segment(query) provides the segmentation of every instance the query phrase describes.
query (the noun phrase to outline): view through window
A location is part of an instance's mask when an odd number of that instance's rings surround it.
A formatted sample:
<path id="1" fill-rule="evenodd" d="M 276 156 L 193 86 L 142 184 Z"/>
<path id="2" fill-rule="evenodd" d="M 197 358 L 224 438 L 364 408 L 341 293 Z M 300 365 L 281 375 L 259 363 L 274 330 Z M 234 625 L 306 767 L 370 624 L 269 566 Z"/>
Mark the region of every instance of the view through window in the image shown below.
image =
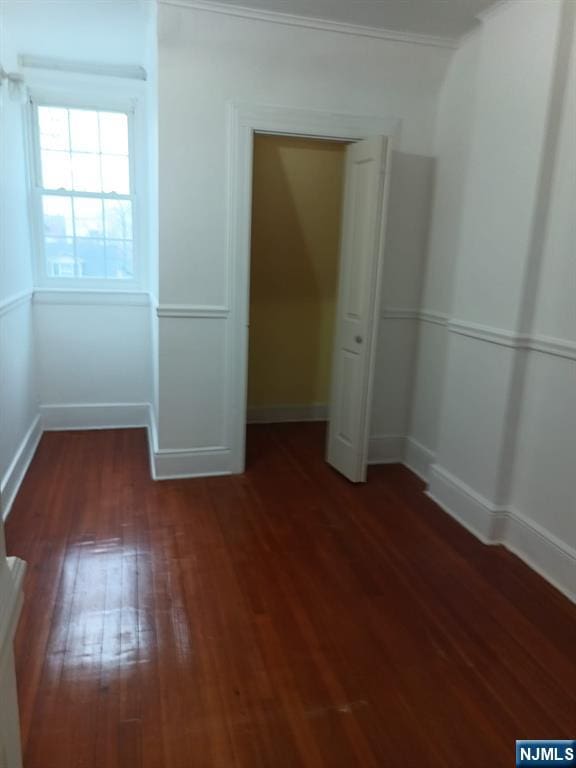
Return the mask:
<path id="1" fill-rule="evenodd" d="M 127 113 L 39 105 L 37 112 L 40 162 L 40 178 L 44 255 L 46 275 L 52 278 L 73 278 L 127 280 L 134 279 L 133 232 L 133 209 L 130 170 L 129 122 Z"/>

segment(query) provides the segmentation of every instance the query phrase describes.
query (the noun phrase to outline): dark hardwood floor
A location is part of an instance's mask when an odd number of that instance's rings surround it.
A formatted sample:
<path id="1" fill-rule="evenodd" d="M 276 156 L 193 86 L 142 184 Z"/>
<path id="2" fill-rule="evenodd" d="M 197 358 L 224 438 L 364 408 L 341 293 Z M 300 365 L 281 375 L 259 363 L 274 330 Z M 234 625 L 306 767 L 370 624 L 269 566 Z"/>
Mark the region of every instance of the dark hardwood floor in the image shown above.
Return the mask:
<path id="1" fill-rule="evenodd" d="M 515 738 L 574 738 L 576 734 L 576 608 L 504 549 L 484 547 L 423 495 L 423 484 L 404 467 L 372 467 L 367 485 L 355 488 L 322 462 L 322 425 L 280 425 L 249 428 L 249 471 L 243 476 L 154 483 L 150 477 L 144 430 L 45 433 L 6 527 L 8 549 L 29 562 L 25 605 L 15 644 L 26 768 L 194 768 L 401 767 L 508 768 L 513 765 Z"/>

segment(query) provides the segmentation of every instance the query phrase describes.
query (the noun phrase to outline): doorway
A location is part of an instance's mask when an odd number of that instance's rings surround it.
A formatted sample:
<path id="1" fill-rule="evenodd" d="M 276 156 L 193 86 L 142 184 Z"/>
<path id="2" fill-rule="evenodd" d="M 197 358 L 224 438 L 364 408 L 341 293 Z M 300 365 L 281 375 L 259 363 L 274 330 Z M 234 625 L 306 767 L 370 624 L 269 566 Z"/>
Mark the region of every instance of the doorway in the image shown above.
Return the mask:
<path id="1" fill-rule="evenodd" d="M 248 411 L 248 379 L 251 258 L 252 186 L 254 142 L 259 133 L 348 143 L 346 155 L 339 280 L 332 367 L 336 374 L 331 376 L 330 411 L 326 460 L 353 482 L 363 482 L 366 476 L 369 426 L 377 328 L 380 280 L 382 269 L 391 152 L 400 137 L 400 122 L 394 117 L 372 117 L 264 106 L 231 105 L 229 135 L 229 212 L 228 263 L 231 270 L 231 303 L 228 342 L 229 367 L 227 402 L 231 405 L 228 412 L 232 431 L 232 472 L 245 471 L 246 428 Z"/>
<path id="2" fill-rule="evenodd" d="M 328 414 L 338 283 L 339 251 L 346 142 L 270 134 L 256 134 L 254 138 L 252 200 L 247 418 L 247 466 L 253 460 L 264 437 L 275 425 L 287 423 L 317 422 L 312 432 L 322 437 L 314 442 L 320 452 Z"/>
<path id="3" fill-rule="evenodd" d="M 365 481 L 374 346 L 381 254 L 387 138 L 376 137 L 349 144 L 310 138 L 255 134 L 254 138 L 251 234 L 248 393 L 248 422 L 305 421 L 328 418 L 326 461 L 355 483 Z"/>

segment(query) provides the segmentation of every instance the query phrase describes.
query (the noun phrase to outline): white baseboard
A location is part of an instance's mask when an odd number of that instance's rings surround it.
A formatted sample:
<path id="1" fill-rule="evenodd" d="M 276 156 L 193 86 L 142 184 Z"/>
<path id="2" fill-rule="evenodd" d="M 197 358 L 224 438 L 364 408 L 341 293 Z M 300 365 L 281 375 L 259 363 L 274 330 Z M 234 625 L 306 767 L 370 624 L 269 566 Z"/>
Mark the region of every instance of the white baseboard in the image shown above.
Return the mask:
<path id="1" fill-rule="evenodd" d="M 218 446 L 214 447 L 183 449 L 163 449 L 159 448 L 157 425 L 153 408 L 150 404 L 148 414 L 148 439 L 149 457 L 151 474 L 154 480 L 164 480 L 226 475 L 231 474 L 231 452 L 229 448 Z"/>
<path id="2" fill-rule="evenodd" d="M 179 450 L 161 449 L 153 453 L 153 478 L 158 480 L 215 476 L 231 474 L 231 450 L 224 447 L 209 447 L 200 449 Z"/>
<path id="3" fill-rule="evenodd" d="M 438 465 L 433 465 L 430 470 L 430 484 L 427 493 L 437 504 L 484 543 L 489 544 L 501 544 L 517 556 L 572 601 L 576 603 L 576 551 L 536 523 L 526 518 L 516 510 L 496 506 Z"/>
<path id="4" fill-rule="evenodd" d="M 439 465 L 435 464 L 430 467 L 430 476 L 427 494 L 432 499 L 456 520 L 485 543 L 501 543 L 506 515 L 506 510 L 495 506 L 489 501 Z"/>
<path id="5" fill-rule="evenodd" d="M 150 472 L 153 479 L 155 480 L 159 479 L 156 473 L 155 456 L 158 451 L 158 435 L 157 424 L 155 414 L 154 407 L 151 403 L 149 407 L 147 429 L 147 437 L 149 460 Z"/>
<path id="6" fill-rule="evenodd" d="M 39 443 L 42 433 L 42 427 L 40 417 L 36 416 L 32 424 L 23 439 L 10 465 L 1 481 L 0 489 L 1 503 L 1 507 L 3 519 L 7 518 L 15 498 Z"/>
<path id="7" fill-rule="evenodd" d="M 555 537 L 536 523 L 526 518 L 515 510 L 509 510 L 502 543 L 508 549 L 519 558 L 572 601 L 576 604 L 576 551 Z"/>
<path id="8" fill-rule="evenodd" d="M 45 404 L 40 406 L 40 415 L 44 431 L 53 431 L 132 428 L 141 427 L 147 427 L 149 423 L 149 403 L 94 403 L 92 404 Z"/>
<path id="9" fill-rule="evenodd" d="M 316 403 L 309 405 L 285 405 L 248 408 L 247 415 L 247 423 L 272 423 L 293 422 L 316 421 L 326 421 L 328 418 L 328 408 L 327 404 Z"/>
<path id="10" fill-rule="evenodd" d="M 411 437 L 407 437 L 405 444 L 405 449 L 404 462 L 408 468 L 420 477 L 423 481 L 428 482 L 430 474 L 430 469 L 435 460 L 435 453 Z"/>
<path id="11" fill-rule="evenodd" d="M 403 462 L 404 455 L 405 437 L 401 435 L 377 435 L 369 437 L 368 464 L 373 465 L 378 464 L 399 463 Z"/>

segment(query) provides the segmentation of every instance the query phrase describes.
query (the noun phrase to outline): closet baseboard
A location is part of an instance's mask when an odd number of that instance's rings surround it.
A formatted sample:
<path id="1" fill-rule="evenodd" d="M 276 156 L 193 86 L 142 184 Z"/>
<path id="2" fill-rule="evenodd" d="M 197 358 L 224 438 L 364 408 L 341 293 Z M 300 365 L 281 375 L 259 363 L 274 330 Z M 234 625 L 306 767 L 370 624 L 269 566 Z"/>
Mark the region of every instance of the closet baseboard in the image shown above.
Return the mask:
<path id="1" fill-rule="evenodd" d="M 308 405 L 285 405 L 248 408 L 247 415 L 247 419 L 248 423 L 268 423 L 291 422 L 320 421 L 326 421 L 328 418 L 328 405 L 319 403 Z"/>

